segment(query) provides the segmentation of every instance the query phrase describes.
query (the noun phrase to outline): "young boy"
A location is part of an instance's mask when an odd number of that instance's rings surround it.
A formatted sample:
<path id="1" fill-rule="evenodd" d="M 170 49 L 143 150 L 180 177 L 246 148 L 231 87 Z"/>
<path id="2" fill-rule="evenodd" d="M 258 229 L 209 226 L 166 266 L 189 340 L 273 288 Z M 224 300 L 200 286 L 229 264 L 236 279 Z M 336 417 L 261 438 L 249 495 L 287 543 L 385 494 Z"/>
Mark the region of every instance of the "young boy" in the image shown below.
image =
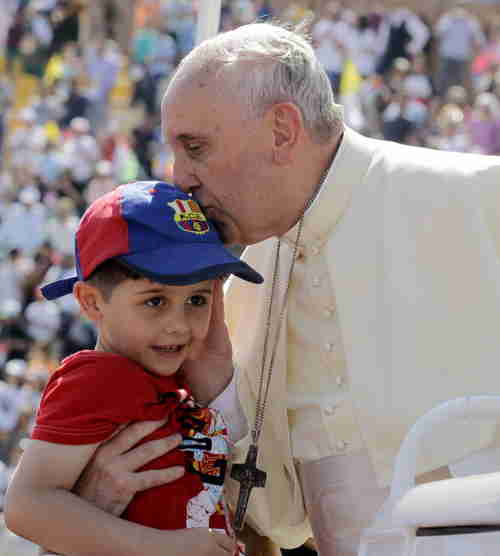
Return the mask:
<path id="1" fill-rule="evenodd" d="M 263 281 L 260 275 L 225 249 L 212 225 L 207 221 L 195 201 L 171 185 L 155 182 L 141 182 L 122 186 L 95 201 L 83 215 L 76 233 L 75 254 L 78 276 L 51 283 L 41 290 L 48 300 L 73 292 L 85 316 L 97 324 L 98 340 L 94 350 L 78 352 L 66 358 L 51 377 L 43 396 L 32 435 L 9 488 L 5 514 L 8 528 L 53 551 L 64 554 L 125 554 L 141 552 L 148 555 L 192 553 L 218 555 L 234 552 L 235 548 L 222 494 L 228 451 L 227 433 L 221 417 L 212 409 L 198 407 L 175 375 L 187 358 L 193 359 L 207 335 L 213 305 L 222 294 L 220 277 L 232 273 L 255 284 Z M 137 523 L 136 546 L 128 546 L 110 521 L 119 519 L 102 512 L 70 492 L 100 443 L 114 433 L 120 425 L 136 421 L 166 419 L 165 424 L 142 442 L 180 432 L 183 440 L 180 446 L 148 464 L 141 470 L 180 466 L 186 471 L 178 480 L 140 492 L 133 499 L 121 517 Z M 147 527 L 159 530 L 156 538 Z M 103 548 L 113 546 L 113 552 Z"/>

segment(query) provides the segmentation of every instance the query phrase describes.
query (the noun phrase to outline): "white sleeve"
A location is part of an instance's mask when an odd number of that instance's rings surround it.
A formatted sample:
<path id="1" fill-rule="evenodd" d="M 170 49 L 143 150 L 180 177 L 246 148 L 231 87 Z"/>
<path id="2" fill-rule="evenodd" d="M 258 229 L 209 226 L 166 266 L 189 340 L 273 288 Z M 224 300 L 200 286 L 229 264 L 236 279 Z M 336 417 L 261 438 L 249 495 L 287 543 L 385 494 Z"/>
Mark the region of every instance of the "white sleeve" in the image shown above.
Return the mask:
<path id="1" fill-rule="evenodd" d="M 248 431 L 248 423 L 239 400 L 237 390 L 237 378 L 238 370 L 236 366 L 235 368 L 232 379 L 224 391 L 209 404 L 210 407 L 219 411 L 223 416 L 227 424 L 230 441 L 236 443 L 247 435 Z"/>

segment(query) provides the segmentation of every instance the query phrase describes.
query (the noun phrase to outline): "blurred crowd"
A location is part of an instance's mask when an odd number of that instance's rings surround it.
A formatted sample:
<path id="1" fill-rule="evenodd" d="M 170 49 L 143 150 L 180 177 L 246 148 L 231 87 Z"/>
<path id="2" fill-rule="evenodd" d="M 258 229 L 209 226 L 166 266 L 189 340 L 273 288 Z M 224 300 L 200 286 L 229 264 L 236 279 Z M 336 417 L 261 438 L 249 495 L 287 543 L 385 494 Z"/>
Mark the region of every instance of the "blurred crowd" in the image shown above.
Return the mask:
<path id="1" fill-rule="evenodd" d="M 81 349 L 92 348 L 96 338 L 92 325 L 81 317 L 71 297 L 48 303 L 40 296 L 39 285 L 74 273 L 73 236 L 77 223 L 88 204 L 120 183 L 141 179 L 171 179 L 171 158 L 168 147 L 162 143 L 159 109 L 162 94 L 177 63 L 194 46 L 197 4 L 191 0 L 2 0 L 0 35 L 0 489 L 18 457 L 20 440 L 27 437 L 46 379 L 62 357 Z M 500 155 L 500 20 L 479 21 L 463 4 L 433 17 L 404 8 L 385 8 L 379 4 L 367 11 L 353 10 L 348 3 L 324 1 L 317 12 L 305 1 L 291 2 L 278 14 L 270 2 L 259 0 L 227 0 L 223 2 L 221 30 L 227 30 L 252 21 L 273 17 L 292 24 L 305 23 L 319 58 L 327 72 L 348 124 L 365 135 L 446 150 Z"/>
<path id="2" fill-rule="evenodd" d="M 426 14 L 399 7 L 391 10 L 376 9 L 369 13 L 358 13 L 337 2 L 326 2 L 319 17 L 312 27 L 312 37 L 319 56 L 327 71 L 340 103 L 344 105 L 344 115 L 348 124 L 366 135 L 415 145 L 454 151 L 490 154 L 500 154 L 500 20 L 493 15 L 484 23 L 468 11 L 463 3 L 448 10 L 431 20 Z"/>

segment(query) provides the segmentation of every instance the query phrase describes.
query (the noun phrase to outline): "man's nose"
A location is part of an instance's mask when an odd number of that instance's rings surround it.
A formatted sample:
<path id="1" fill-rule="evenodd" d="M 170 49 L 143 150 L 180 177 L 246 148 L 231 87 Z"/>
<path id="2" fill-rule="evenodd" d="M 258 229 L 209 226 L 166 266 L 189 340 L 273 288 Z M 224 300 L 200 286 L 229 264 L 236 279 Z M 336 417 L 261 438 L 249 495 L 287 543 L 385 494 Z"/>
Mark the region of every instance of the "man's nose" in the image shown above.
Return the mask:
<path id="1" fill-rule="evenodd" d="M 176 158 L 173 165 L 173 180 L 176 186 L 186 193 L 190 194 L 196 187 L 195 182 L 195 178 L 193 174 L 189 170 L 186 164 L 180 160 Z"/>

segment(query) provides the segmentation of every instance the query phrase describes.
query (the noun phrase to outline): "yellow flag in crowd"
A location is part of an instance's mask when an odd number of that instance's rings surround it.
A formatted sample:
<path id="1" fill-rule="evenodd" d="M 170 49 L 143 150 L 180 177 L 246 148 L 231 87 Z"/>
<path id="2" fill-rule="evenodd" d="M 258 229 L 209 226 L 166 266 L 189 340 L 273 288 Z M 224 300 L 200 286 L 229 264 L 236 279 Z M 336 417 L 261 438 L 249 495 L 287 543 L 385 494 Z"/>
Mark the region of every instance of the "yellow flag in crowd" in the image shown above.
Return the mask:
<path id="1" fill-rule="evenodd" d="M 350 94 L 357 93 L 360 87 L 362 80 L 362 78 L 357 68 L 352 59 L 348 58 L 345 62 L 344 65 L 340 80 L 339 89 L 339 93 L 341 96 Z"/>

